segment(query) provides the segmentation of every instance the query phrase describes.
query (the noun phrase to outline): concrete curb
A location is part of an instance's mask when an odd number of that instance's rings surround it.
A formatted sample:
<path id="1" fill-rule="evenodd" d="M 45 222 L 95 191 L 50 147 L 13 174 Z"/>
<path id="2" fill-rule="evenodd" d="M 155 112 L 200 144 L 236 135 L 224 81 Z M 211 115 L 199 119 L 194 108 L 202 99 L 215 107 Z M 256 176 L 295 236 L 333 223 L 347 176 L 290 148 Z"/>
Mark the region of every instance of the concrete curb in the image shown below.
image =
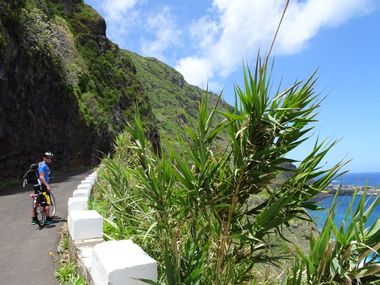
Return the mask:
<path id="1" fill-rule="evenodd" d="M 97 212 L 92 210 L 88 210 L 87 203 L 97 179 L 97 171 L 95 171 L 85 178 L 73 193 L 73 197 L 69 198 L 68 204 L 69 251 L 71 259 L 75 260 L 82 274 L 86 279 L 87 283 L 91 285 L 119 285 L 123 284 L 132 285 L 141 285 L 146 284 L 138 279 L 148 279 L 157 282 L 157 262 L 153 259 L 131 240 L 111 241 L 104 241 L 103 236 L 103 217 Z"/>

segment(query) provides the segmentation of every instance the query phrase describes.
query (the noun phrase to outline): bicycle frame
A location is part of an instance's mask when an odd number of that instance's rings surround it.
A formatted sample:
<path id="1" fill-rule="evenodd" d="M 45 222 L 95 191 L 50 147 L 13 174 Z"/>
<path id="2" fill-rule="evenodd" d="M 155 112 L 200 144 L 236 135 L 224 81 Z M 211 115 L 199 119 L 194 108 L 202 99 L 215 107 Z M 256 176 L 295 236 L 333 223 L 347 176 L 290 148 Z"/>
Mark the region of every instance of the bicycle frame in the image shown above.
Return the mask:
<path id="1" fill-rule="evenodd" d="M 35 209 L 36 218 L 39 226 L 42 227 L 43 227 L 46 219 L 46 208 L 40 204 L 39 199 L 39 193 L 37 194 L 30 194 L 30 196 L 32 200 L 34 209 Z"/>

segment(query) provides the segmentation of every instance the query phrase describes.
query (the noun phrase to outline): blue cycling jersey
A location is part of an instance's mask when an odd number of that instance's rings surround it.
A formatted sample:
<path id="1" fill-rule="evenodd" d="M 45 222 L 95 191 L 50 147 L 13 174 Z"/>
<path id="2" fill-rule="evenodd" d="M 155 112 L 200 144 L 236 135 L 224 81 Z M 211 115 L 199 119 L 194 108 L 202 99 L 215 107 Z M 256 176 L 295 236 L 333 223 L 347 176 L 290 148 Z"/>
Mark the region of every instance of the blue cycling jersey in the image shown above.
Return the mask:
<path id="1" fill-rule="evenodd" d="M 40 163 L 39 162 L 38 171 L 37 169 L 38 174 L 43 173 L 46 183 L 48 184 L 49 182 L 50 169 L 49 168 L 45 161 L 44 161 Z M 38 176 L 39 178 L 39 175 Z"/>

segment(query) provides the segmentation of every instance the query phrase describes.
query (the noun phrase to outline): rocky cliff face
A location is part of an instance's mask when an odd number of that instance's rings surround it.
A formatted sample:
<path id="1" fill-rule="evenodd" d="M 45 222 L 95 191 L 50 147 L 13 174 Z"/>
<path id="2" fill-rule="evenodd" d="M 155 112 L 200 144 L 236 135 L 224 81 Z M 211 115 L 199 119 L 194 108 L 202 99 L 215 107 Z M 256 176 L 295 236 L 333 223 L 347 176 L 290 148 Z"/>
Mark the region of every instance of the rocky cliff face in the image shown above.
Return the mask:
<path id="1" fill-rule="evenodd" d="M 94 129 L 86 125 L 79 111 L 78 102 L 66 84 L 61 72 L 52 66 L 48 59 L 42 56 L 38 57 L 31 57 L 21 48 L 17 44 L 16 40 L 9 34 L 7 50 L 0 55 L 0 104 L 1 108 L 0 117 L 1 124 L 0 129 L 0 146 L 1 176 L 11 176 L 17 173 L 19 169 L 24 170 L 26 161 L 40 159 L 41 154 L 46 150 L 50 150 L 56 153 L 58 165 L 77 165 L 81 163 L 89 163 L 93 161 L 94 150 L 101 144 Z M 88 149 L 82 148 L 84 146 L 92 146 Z"/>
<path id="2" fill-rule="evenodd" d="M 93 10 L 78 0 L 52 1 L 0 1 L 0 179 L 19 176 L 24 172 L 29 163 L 41 159 L 42 153 L 48 150 L 56 154 L 55 166 L 58 168 L 94 164 L 99 156 L 110 151 L 114 136 L 122 129 L 125 122 L 132 118 L 136 110 L 148 121 L 149 137 L 160 138 L 154 124 L 155 120 L 150 107 L 149 102 L 135 76 L 136 71 L 132 63 L 120 53 L 117 47 L 106 38 L 104 20 Z"/>

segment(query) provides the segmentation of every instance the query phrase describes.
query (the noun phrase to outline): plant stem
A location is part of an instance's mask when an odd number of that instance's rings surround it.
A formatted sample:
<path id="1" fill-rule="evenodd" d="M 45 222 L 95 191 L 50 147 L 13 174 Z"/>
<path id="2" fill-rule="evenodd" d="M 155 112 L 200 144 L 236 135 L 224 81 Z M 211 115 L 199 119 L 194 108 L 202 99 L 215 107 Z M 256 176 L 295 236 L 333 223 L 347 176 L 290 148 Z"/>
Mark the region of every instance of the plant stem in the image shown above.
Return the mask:
<path id="1" fill-rule="evenodd" d="M 226 250 L 227 237 L 229 236 L 229 231 L 232 221 L 232 217 L 238 201 L 238 195 L 240 191 L 241 182 L 243 177 L 244 171 L 242 171 L 238 180 L 238 182 L 236 186 L 235 187 L 234 192 L 231 199 L 231 204 L 229 210 L 227 222 L 224 225 L 221 238 L 220 239 L 216 269 L 216 284 L 219 281 L 222 267 L 222 265 Z"/>
<path id="2" fill-rule="evenodd" d="M 271 53 L 276 39 L 281 25 L 285 14 L 290 0 L 287 0 L 281 17 L 274 36 L 269 50 L 268 51 L 266 58 L 265 65 L 267 66 L 269 58 Z"/>

